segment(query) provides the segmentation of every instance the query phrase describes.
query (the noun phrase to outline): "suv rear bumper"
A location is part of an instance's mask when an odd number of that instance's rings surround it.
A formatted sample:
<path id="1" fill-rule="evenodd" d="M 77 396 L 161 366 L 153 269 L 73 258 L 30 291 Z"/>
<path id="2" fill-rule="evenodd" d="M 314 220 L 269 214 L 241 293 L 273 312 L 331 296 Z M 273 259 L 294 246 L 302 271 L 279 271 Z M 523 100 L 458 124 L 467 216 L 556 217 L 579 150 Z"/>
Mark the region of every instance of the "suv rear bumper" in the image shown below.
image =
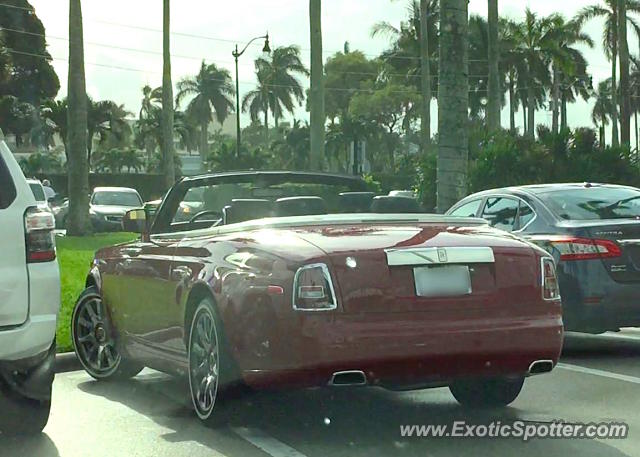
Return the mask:
<path id="1" fill-rule="evenodd" d="M 47 401 L 51 399 L 52 384 L 54 378 L 56 346 L 55 342 L 49 342 L 49 346 L 46 350 L 28 358 L 11 361 L 4 361 L 0 362 L 0 393 L 8 396 L 15 394 L 28 398 L 41 401 Z"/>
<path id="2" fill-rule="evenodd" d="M 5 329 L 0 328 L 0 364 L 5 362 L 25 359 L 44 352 L 50 347 L 54 338 L 56 330 L 56 314 L 49 315 L 40 315 L 31 317 L 26 323 L 17 327 L 12 327 Z"/>

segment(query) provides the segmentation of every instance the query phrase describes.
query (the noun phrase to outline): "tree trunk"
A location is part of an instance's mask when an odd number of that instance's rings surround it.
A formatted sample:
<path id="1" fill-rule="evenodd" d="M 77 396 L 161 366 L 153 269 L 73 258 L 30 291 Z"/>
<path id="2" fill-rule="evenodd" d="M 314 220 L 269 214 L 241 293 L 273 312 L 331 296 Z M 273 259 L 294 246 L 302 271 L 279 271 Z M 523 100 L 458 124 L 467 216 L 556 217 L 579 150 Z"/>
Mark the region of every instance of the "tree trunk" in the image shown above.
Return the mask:
<path id="1" fill-rule="evenodd" d="M 561 100 L 561 130 L 567 129 L 568 127 L 567 110 L 567 102 L 566 95 L 562 93 Z"/>
<path id="2" fill-rule="evenodd" d="M 620 69 L 620 102 L 621 106 L 620 117 L 620 138 L 623 145 L 630 147 L 631 143 L 630 135 L 631 125 L 630 89 L 629 76 L 629 51 L 627 37 L 627 8 L 626 4 L 627 0 L 618 0 L 618 46 Z"/>
<path id="3" fill-rule="evenodd" d="M 87 158 L 87 101 L 84 62 L 83 29 L 81 6 L 80 0 L 69 0 L 69 58 L 68 81 L 68 130 L 69 160 L 67 166 L 68 175 L 69 213 L 67 219 L 67 226 L 68 234 L 74 236 L 81 236 L 90 232 L 89 211 L 89 185 L 88 178 L 89 172 Z"/>
<path id="4" fill-rule="evenodd" d="M 617 84 L 617 33 L 616 34 L 615 41 L 613 45 L 612 58 L 612 95 L 611 93 L 612 101 L 612 110 L 611 114 L 612 126 L 612 146 L 619 146 L 618 127 L 618 107 Z"/>
<path id="5" fill-rule="evenodd" d="M 95 135 L 96 134 L 92 131 L 88 131 L 87 138 L 87 165 L 89 170 L 91 170 L 91 160 L 93 148 L 93 139 Z"/>
<path id="6" fill-rule="evenodd" d="M 268 116 L 269 110 L 265 108 L 264 115 L 265 135 L 265 147 L 267 143 L 269 136 Z"/>
<path id="7" fill-rule="evenodd" d="M 604 122 L 603 120 L 603 122 L 599 130 L 600 130 L 600 137 L 599 141 L 600 143 L 600 148 L 602 151 L 605 147 L 606 139 L 605 137 L 606 133 L 606 128 Z"/>
<path id="8" fill-rule="evenodd" d="M 558 69 L 556 64 L 554 62 L 553 67 L 553 78 L 552 99 L 552 103 L 553 107 L 552 112 L 552 133 L 557 134 L 559 130 L 560 99 L 560 73 Z"/>
<path id="9" fill-rule="evenodd" d="M 522 109 L 523 121 L 523 134 L 526 135 L 528 126 L 527 121 L 527 113 L 526 102 L 523 100 L 521 100 Z"/>
<path id="10" fill-rule="evenodd" d="M 535 96 L 533 87 L 528 87 L 528 99 L 527 103 L 528 115 L 528 120 L 527 133 L 531 139 L 535 139 Z M 530 81 L 528 85 L 532 85 L 532 81 Z"/>
<path id="11" fill-rule="evenodd" d="M 431 123 L 430 109 L 432 94 L 431 83 L 430 60 L 430 51 L 428 29 L 428 18 L 431 13 L 428 8 L 429 0 L 420 0 L 420 36 L 421 56 L 420 60 L 421 66 L 421 83 L 422 101 L 421 124 L 421 145 L 423 154 L 427 152 L 431 138 L 430 122 Z"/>
<path id="12" fill-rule="evenodd" d="M 163 69 L 162 92 L 162 155 L 165 186 L 168 190 L 175 182 L 174 150 L 173 137 L 174 112 L 173 99 L 173 91 L 171 73 L 170 24 L 170 0 L 163 0 Z"/>
<path id="13" fill-rule="evenodd" d="M 513 74 L 511 72 L 509 82 L 509 99 L 510 121 L 510 129 L 511 133 L 515 133 L 516 129 L 515 120 L 515 101 L 516 103 L 515 96 L 515 91 L 513 79 Z"/>
<path id="14" fill-rule="evenodd" d="M 321 0 L 309 0 L 310 30 L 311 59 L 310 72 L 310 143 L 311 153 L 310 168 L 313 170 L 322 170 L 324 165 L 325 121 L 323 59 L 322 44 L 321 13 Z"/>
<path id="15" fill-rule="evenodd" d="M 202 121 L 200 127 L 200 141 L 199 150 L 200 156 L 203 161 L 206 159 L 208 153 L 207 148 L 208 150 L 208 121 Z"/>
<path id="16" fill-rule="evenodd" d="M 633 118 L 636 128 L 635 127 L 636 146 L 636 156 L 638 153 L 638 144 L 639 146 L 638 139 L 638 113 L 639 112 L 635 111 L 633 113 Z"/>
<path id="17" fill-rule="evenodd" d="M 490 130 L 496 130 L 500 128 L 501 124 L 501 97 L 502 93 L 500 85 L 500 79 L 499 66 L 500 54 L 498 34 L 498 0 L 488 0 L 488 59 L 489 65 L 488 96 L 487 125 Z"/>
<path id="18" fill-rule="evenodd" d="M 442 213 L 467 194 L 468 136 L 468 110 L 469 98 L 468 75 L 468 0 L 440 0 L 440 27 L 441 31 L 439 57 L 438 128 L 439 136 L 437 170 L 437 211 Z"/>

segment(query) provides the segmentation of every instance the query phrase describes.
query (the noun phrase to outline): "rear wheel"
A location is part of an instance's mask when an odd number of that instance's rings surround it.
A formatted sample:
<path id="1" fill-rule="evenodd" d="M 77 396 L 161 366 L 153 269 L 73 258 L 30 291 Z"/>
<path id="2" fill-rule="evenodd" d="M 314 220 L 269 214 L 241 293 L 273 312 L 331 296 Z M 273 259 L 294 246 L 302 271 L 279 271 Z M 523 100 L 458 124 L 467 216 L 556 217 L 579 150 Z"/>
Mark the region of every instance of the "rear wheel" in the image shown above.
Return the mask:
<path id="1" fill-rule="evenodd" d="M 35 400 L 23 397 L 11 396 L 2 399 L 2 414 L 0 420 L 0 434 L 12 436 L 19 435 L 32 435 L 39 434 L 43 430 L 47 423 L 49 418 L 51 404 L 51 400 L 41 401 Z"/>
<path id="2" fill-rule="evenodd" d="M 518 396 L 521 391 L 524 381 L 524 377 L 515 379 L 499 378 L 466 380 L 456 381 L 449 386 L 451 392 L 457 401 L 464 406 L 479 407 L 500 407 L 505 406 L 513 402 Z"/>
<path id="3" fill-rule="evenodd" d="M 209 298 L 205 298 L 198 305 L 194 313 L 189 326 L 188 358 L 189 364 L 189 381 L 192 403 L 198 417 L 210 426 L 221 426 L 227 424 L 229 417 L 228 405 L 231 398 L 231 389 L 234 371 L 230 356 L 227 349 L 221 323 L 218 317 L 213 301 Z"/>
<path id="4" fill-rule="evenodd" d="M 142 365 L 125 359 L 118 351 L 113 329 L 101 297 L 95 287 L 91 286 L 81 294 L 75 306 L 72 317 L 72 339 L 77 357 L 88 374 L 97 380 L 104 380 L 127 379 L 136 375 L 143 369 Z"/>

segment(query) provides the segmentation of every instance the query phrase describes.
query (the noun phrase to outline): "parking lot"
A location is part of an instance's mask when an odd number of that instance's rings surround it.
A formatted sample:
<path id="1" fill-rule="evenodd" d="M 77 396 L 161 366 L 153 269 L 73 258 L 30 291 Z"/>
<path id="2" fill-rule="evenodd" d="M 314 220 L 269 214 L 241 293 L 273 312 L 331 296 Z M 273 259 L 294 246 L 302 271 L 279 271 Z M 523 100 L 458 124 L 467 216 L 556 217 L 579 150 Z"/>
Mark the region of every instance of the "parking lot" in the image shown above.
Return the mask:
<path id="1" fill-rule="evenodd" d="M 194 417 L 183 382 L 147 369 L 134 379 L 120 383 L 97 383 L 82 371 L 60 373 L 55 380 L 53 406 L 49 424 L 41 436 L 27 439 L 0 438 L 0 449 L 5 457 L 74 456 L 228 456 L 337 456 L 404 455 L 410 456 L 505 455 L 536 456 L 543 455 L 620 456 L 637 454 L 640 439 L 635 431 L 640 429 L 638 386 L 640 382 L 640 330 L 625 330 L 619 333 L 596 336 L 572 334 L 567 340 L 561 364 L 551 374 L 528 379 L 522 394 L 512 406 L 501 411 L 471 411 L 460 408 L 446 388 L 400 393 L 373 388 L 325 389 L 251 394 L 237 404 L 232 424 L 222 429 L 207 429 Z M 619 421 L 629 423 L 629 438 L 620 440 L 553 439 L 535 439 L 524 444 L 519 439 L 471 438 L 401 438 L 401 424 L 449 424 L 461 420 L 479 424 L 499 420 L 503 422 L 521 420 L 527 423 Z"/>

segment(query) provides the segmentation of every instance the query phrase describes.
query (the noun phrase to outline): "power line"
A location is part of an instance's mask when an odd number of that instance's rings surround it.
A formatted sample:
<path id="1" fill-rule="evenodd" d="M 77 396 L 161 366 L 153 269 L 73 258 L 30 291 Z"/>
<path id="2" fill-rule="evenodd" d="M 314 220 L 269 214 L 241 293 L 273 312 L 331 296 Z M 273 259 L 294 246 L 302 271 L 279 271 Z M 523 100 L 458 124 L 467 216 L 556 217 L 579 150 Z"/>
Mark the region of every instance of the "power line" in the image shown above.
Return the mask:
<path id="1" fill-rule="evenodd" d="M 107 44 L 88 41 L 84 41 L 85 45 L 101 47 L 106 48 L 161 56 L 163 52 Z M 389 76 L 395 76 L 409 79 L 413 78 L 418 80 L 422 76 L 418 74 L 391 73 L 387 72 L 367 72 L 345 71 L 334 71 L 331 73 L 340 74 L 347 74 L 369 76 L 377 76 L 381 74 Z M 37 36 L 56 40 L 69 41 L 68 38 L 15 29 L 9 28 L 0 28 L 0 31 L 5 31 L 13 33 L 24 34 L 32 36 Z M 176 54 L 172 53 L 172 57 L 201 61 L 205 59 L 199 57 Z M 469 75 L 470 78 L 488 78 L 488 75 Z M 223 61 L 216 59 L 216 63 L 232 64 L 235 62 L 229 61 Z M 437 79 L 439 75 L 432 75 L 430 79 Z"/>

